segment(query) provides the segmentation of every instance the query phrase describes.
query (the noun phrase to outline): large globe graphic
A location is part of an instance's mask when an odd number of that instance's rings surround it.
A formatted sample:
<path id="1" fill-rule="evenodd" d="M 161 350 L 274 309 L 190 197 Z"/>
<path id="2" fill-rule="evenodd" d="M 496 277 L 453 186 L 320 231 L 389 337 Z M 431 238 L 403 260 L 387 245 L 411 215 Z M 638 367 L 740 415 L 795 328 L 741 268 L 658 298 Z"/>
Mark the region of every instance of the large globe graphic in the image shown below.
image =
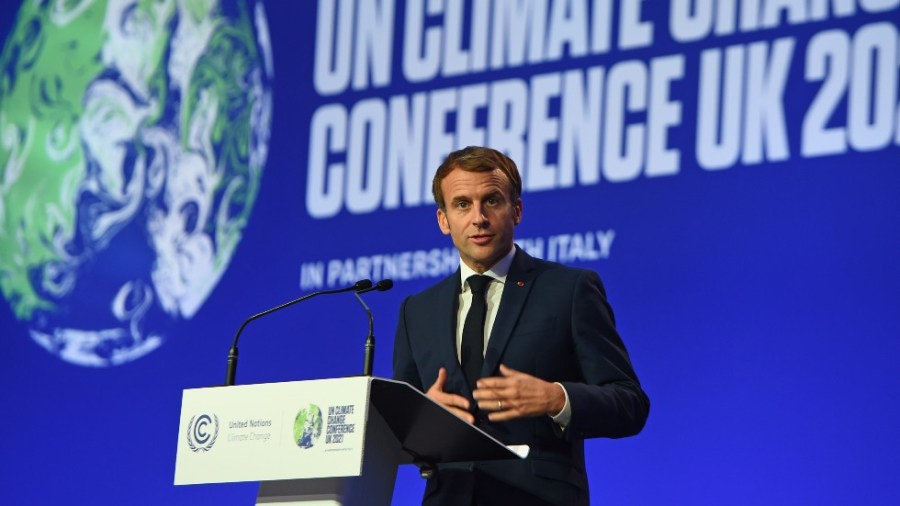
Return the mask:
<path id="1" fill-rule="evenodd" d="M 240 241 L 257 196 L 266 157 L 270 126 L 272 61 L 264 8 L 260 2 L 197 0 L 27 1 L 23 3 L 0 58 L 0 289 L 11 310 L 36 343 L 67 362 L 87 366 L 115 366 L 138 358 L 161 346 L 174 323 L 194 317 L 225 272 Z"/>

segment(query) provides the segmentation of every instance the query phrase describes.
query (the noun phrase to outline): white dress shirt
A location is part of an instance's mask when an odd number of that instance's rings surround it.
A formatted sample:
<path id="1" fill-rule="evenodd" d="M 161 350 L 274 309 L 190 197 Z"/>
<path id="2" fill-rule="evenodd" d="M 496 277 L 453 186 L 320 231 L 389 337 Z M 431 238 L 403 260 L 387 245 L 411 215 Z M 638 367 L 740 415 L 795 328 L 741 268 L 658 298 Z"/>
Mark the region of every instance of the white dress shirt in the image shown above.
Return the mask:
<path id="1" fill-rule="evenodd" d="M 493 278 L 488 286 L 486 295 L 487 309 L 485 320 L 483 355 L 486 351 L 494 322 L 498 312 L 507 276 L 516 251 L 514 246 L 509 253 L 502 258 L 488 270 L 481 274 Z M 461 260 L 460 262 L 461 290 L 459 297 L 456 331 L 456 345 L 457 357 L 460 357 L 462 344 L 463 324 L 472 302 L 472 293 L 468 285 L 467 280 L 470 276 L 478 274 Z M 563 409 L 555 415 L 550 416 L 563 430 L 567 426 L 571 417 L 571 408 L 568 395 L 564 387 L 558 381 L 556 384 L 563 390 L 565 397 L 565 403 Z"/>
<path id="2" fill-rule="evenodd" d="M 510 266 L 515 255 L 515 247 L 482 275 L 494 278 L 488 285 L 486 293 L 487 309 L 485 320 L 484 337 L 485 335 L 483 355 L 486 351 L 488 342 L 498 311 L 506 279 Z M 458 358 L 460 356 L 461 350 L 463 330 L 462 322 L 464 322 L 472 302 L 472 293 L 467 282 L 469 277 L 478 274 L 461 260 L 460 264 L 461 284 L 462 289 L 459 298 L 459 304 L 457 316 L 456 337 L 456 346 Z"/>

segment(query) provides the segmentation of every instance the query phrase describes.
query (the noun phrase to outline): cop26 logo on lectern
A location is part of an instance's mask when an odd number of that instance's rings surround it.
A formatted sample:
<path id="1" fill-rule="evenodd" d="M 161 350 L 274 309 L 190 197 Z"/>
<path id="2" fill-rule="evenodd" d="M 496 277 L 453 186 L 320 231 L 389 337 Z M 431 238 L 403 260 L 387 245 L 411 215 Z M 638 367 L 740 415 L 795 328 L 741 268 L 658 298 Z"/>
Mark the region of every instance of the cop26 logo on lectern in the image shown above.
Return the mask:
<path id="1" fill-rule="evenodd" d="M 160 347 L 171 324 L 193 317 L 222 277 L 239 242 L 256 199 L 267 154 L 271 116 L 272 56 L 263 3 L 255 0 L 228 0 L 201 2 L 110 0 L 73 2 L 23 2 L 0 59 L 0 289 L 12 312 L 39 345 L 67 362 L 84 366 L 112 366 L 134 360 Z"/>
<path id="2" fill-rule="evenodd" d="M 297 446 L 306 449 L 313 447 L 320 438 L 322 434 L 323 424 L 323 417 L 321 409 L 317 404 L 309 404 L 307 408 L 300 409 L 295 418 L 293 429 L 293 439 Z"/>

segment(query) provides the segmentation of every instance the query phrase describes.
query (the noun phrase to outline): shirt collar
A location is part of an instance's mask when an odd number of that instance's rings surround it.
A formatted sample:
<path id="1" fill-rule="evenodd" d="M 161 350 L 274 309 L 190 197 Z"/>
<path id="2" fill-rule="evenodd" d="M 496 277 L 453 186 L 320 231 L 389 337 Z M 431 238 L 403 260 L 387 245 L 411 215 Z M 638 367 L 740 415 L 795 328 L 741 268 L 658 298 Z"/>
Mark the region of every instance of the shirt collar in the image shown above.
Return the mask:
<path id="1" fill-rule="evenodd" d="M 509 252 L 492 266 L 489 270 L 485 271 L 483 274 L 489 276 L 504 284 L 516 252 L 516 248 L 514 245 Z M 468 292 L 468 287 L 466 281 L 470 276 L 478 274 L 460 259 L 460 271 L 462 292 Z"/>

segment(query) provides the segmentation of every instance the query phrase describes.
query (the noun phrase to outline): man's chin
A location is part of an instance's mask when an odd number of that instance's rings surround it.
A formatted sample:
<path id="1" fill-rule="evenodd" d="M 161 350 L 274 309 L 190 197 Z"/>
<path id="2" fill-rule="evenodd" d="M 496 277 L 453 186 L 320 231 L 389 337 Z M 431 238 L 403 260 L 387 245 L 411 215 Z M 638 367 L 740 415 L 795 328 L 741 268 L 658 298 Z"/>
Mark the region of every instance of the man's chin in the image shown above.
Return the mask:
<path id="1" fill-rule="evenodd" d="M 475 269 L 476 266 L 483 267 L 485 271 L 490 268 L 502 258 L 504 254 L 499 254 L 496 252 L 491 252 L 490 254 L 484 253 L 486 254 L 472 255 L 468 256 L 468 264 Z"/>

